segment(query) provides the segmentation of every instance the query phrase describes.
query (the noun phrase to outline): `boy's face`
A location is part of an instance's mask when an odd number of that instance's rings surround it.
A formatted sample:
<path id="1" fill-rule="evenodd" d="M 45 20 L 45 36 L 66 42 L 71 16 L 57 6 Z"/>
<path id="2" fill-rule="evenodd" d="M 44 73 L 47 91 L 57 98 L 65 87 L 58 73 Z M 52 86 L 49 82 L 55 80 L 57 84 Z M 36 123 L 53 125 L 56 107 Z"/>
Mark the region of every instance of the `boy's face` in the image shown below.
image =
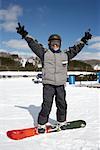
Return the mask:
<path id="1" fill-rule="evenodd" d="M 50 48 L 56 51 L 60 49 L 61 43 L 61 41 L 59 40 L 51 40 L 50 43 Z"/>

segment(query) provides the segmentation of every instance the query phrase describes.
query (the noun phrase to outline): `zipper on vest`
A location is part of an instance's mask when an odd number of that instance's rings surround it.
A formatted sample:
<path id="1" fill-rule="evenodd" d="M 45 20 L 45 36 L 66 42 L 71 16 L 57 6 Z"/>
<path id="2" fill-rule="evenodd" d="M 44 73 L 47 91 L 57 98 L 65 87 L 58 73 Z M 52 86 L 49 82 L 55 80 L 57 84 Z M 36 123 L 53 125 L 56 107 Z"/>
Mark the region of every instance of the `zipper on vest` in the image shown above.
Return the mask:
<path id="1" fill-rule="evenodd" d="M 55 85 L 56 83 L 56 54 L 54 52 L 54 57 L 55 63 L 54 61 L 55 64 L 55 68 L 54 77 Z"/>

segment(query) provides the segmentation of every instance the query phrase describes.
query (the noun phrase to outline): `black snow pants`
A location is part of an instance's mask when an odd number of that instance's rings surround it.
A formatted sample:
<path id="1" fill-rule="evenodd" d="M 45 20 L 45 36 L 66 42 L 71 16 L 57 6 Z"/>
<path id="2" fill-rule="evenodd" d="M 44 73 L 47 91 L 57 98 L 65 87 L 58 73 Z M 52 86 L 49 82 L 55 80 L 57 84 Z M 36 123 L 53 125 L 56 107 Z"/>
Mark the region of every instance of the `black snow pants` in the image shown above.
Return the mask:
<path id="1" fill-rule="evenodd" d="M 53 101 L 54 96 L 55 96 L 55 100 L 57 109 L 56 115 L 57 117 L 57 121 L 62 122 L 66 121 L 67 109 L 66 97 L 66 93 L 64 85 L 57 86 L 48 84 L 44 84 L 43 87 L 43 102 L 41 107 L 42 107 L 38 117 L 38 124 L 43 125 L 48 122 L 50 112 L 52 107 Z"/>

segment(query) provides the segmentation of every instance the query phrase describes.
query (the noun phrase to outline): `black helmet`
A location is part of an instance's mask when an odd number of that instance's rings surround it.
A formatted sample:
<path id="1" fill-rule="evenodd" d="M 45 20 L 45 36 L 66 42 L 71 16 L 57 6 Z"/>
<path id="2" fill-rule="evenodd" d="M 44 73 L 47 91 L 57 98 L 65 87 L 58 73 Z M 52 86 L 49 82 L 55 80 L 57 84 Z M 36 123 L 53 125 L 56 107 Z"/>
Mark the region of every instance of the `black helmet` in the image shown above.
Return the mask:
<path id="1" fill-rule="evenodd" d="M 52 49 L 52 42 L 56 42 L 56 44 L 58 44 L 60 49 L 61 45 L 61 37 L 57 34 L 52 34 L 48 39 L 48 43 L 49 49 Z"/>
<path id="2" fill-rule="evenodd" d="M 55 40 L 60 40 L 61 42 L 61 37 L 57 34 L 53 34 L 49 37 L 48 41 Z"/>

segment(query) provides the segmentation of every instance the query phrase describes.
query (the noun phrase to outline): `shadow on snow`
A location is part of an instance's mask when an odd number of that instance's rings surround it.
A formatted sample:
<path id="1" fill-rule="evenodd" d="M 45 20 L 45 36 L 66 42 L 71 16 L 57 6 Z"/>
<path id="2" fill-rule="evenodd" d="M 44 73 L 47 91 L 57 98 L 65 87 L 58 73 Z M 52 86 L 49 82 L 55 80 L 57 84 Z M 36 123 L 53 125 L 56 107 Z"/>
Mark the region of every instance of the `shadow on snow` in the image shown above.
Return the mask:
<path id="1" fill-rule="evenodd" d="M 33 119 L 34 125 L 35 126 L 37 126 L 37 122 L 39 111 L 40 113 L 41 106 L 29 105 L 29 107 L 19 106 L 15 105 L 15 107 L 16 107 L 27 110 L 29 112 Z M 56 121 L 50 118 L 49 119 L 49 123 L 54 124 L 56 123 Z"/>

